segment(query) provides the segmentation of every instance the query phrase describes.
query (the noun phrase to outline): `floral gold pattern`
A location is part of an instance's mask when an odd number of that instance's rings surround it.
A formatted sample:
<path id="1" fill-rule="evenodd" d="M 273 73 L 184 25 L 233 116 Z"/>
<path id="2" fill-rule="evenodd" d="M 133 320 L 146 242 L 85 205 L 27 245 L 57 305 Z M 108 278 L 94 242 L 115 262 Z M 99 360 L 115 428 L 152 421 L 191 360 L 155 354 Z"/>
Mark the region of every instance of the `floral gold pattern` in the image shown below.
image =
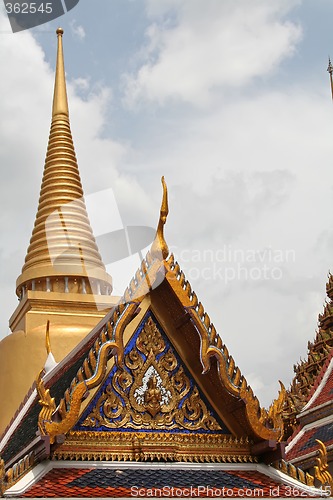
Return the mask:
<path id="1" fill-rule="evenodd" d="M 59 460 L 97 460 L 142 461 L 160 459 L 173 461 L 192 462 L 252 463 L 256 463 L 259 459 L 251 454 L 250 448 L 251 444 L 247 438 L 236 438 L 232 436 L 223 434 L 143 432 L 122 432 L 116 431 L 112 433 L 112 441 L 110 437 L 110 432 L 82 431 L 71 431 L 64 443 L 55 449 L 52 455 L 52 459 Z"/>
<path id="2" fill-rule="evenodd" d="M 153 319 L 149 316 L 135 342 L 134 346 L 125 356 L 124 370 L 118 368 L 107 380 L 107 384 L 98 399 L 94 407 L 81 423 L 79 428 L 97 429 L 101 428 L 116 429 L 147 429 L 162 430 L 181 429 L 189 431 L 222 431 L 221 427 L 213 416 L 200 396 L 198 389 L 190 381 L 169 345 L 168 346 Z"/>

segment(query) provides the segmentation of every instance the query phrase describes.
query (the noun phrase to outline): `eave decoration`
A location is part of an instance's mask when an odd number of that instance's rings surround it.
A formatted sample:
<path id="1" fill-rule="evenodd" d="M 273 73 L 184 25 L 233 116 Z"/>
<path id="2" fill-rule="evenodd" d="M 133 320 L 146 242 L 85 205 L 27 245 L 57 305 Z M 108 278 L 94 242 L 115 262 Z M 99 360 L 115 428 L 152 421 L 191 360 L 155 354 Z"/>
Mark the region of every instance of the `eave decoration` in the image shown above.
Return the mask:
<path id="1" fill-rule="evenodd" d="M 319 455 L 316 459 L 316 465 L 314 468 L 314 474 L 316 479 L 318 479 L 323 487 L 329 488 L 330 497 L 333 491 L 333 480 L 332 476 L 329 471 L 327 452 L 327 450 L 325 445 L 322 441 L 315 439 L 319 446 Z"/>

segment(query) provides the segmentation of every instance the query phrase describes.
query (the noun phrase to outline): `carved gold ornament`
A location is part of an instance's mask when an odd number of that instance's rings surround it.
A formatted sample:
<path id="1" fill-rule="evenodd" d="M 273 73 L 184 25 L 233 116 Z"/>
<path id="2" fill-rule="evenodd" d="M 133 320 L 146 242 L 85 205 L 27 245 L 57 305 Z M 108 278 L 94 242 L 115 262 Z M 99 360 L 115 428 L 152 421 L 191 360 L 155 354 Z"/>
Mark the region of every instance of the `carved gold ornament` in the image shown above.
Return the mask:
<path id="1" fill-rule="evenodd" d="M 4 493 L 6 488 L 5 485 L 5 465 L 4 461 L 0 455 L 0 496 L 3 496 L 3 492 Z"/>
<path id="2" fill-rule="evenodd" d="M 172 348 L 167 346 L 160 332 L 153 319 L 149 316 L 132 349 L 125 357 L 124 370 L 117 369 L 109 378 L 105 388 L 97 401 L 95 406 L 80 424 L 80 428 L 136 429 L 141 430 L 145 429 L 164 430 L 180 429 L 194 431 L 222 431 L 221 427 L 211 414 L 201 397 L 196 386 L 192 384 L 173 352 Z"/>
<path id="3" fill-rule="evenodd" d="M 283 419 L 280 411 L 284 401 L 286 392 L 282 386 L 277 400 L 273 402 L 271 408 L 267 411 L 261 407 L 259 401 L 248 384 L 227 348 L 223 343 L 202 304 L 191 287 L 179 265 L 171 254 L 166 263 L 167 272 L 166 277 L 172 287 L 186 309 L 200 337 L 200 357 L 204 374 L 210 370 L 211 358 L 215 358 L 217 362 L 220 381 L 230 394 L 243 400 L 245 404 L 246 417 L 255 435 L 261 439 L 281 440 L 284 432 Z"/>
<path id="4" fill-rule="evenodd" d="M 163 194 L 160 212 L 160 216 L 156 233 L 155 238 L 152 244 L 150 252 L 152 257 L 161 260 L 166 259 L 169 253 L 168 245 L 165 240 L 164 233 L 164 226 L 166 222 L 169 211 L 168 206 L 168 195 L 167 188 L 164 176 L 162 176 L 161 180 L 163 188 Z"/>
<path id="5" fill-rule="evenodd" d="M 315 478 L 319 480 L 322 486 L 329 486 L 331 493 L 333 492 L 333 480 L 332 476 L 329 471 L 327 452 L 326 445 L 321 441 L 316 439 L 316 441 L 319 445 L 319 457 L 316 458 L 316 465 L 314 468 L 314 472 Z"/>
<path id="6" fill-rule="evenodd" d="M 76 423 L 79 417 L 82 401 L 87 391 L 99 385 L 102 381 L 106 372 L 107 361 L 110 356 L 115 356 L 116 366 L 121 367 L 123 363 L 124 350 L 123 341 L 123 331 L 130 320 L 137 306 L 136 304 L 120 304 L 113 313 L 112 319 L 113 327 L 109 321 L 103 328 L 94 346 L 89 353 L 87 358 L 83 364 L 83 369 L 80 369 L 75 380 L 72 384 L 70 393 L 66 391 L 64 399 L 60 401 L 59 410 L 59 415 L 62 417 L 60 421 L 52 421 L 52 415 L 55 410 L 54 399 L 50 397 L 49 390 L 45 391 L 41 376 L 41 371 L 37 380 L 37 390 L 40 397 L 40 403 L 43 407 L 39 415 L 39 429 L 43 435 L 50 435 L 50 443 L 53 444 L 57 435 L 66 434 Z"/>
<path id="7" fill-rule="evenodd" d="M 44 369 L 40 370 L 40 371 L 36 380 L 36 388 L 39 398 L 39 403 L 42 407 L 42 408 L 39 414 L 38 421 L 38 426 L 41 433 L 43 436 L 45 433 L 45 423 L 51 421 L 52 415 L 56 409 L 55 400 L 51 397 L 49 389 L 45 389 L 42 376 L 43 378 Z"/>
<path id="8" fill-rule="evenodd" d="M 252 455 L 250 449 L 251 444 L 248 439 L 244 438 L 239 439 L 229 435 L 209 433 L 192 433 L 138 432 L 114 431 L 111 440 L 109 431 L 71 431 L 68 435 L 65 442 L 56 448 L 51 456 L 53 460 L 120 460 L 128 461 L 165 460 L 187 462 L 257 463 L 257 458 Z"/>

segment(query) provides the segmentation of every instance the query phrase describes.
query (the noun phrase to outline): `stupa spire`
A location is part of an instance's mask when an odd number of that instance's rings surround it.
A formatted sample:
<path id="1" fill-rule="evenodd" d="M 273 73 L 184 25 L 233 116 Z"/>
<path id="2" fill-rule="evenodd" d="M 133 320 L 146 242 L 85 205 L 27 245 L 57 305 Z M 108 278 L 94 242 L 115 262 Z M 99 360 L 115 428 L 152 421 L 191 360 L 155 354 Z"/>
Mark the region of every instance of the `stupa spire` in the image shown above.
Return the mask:
<path id="1" fill-rule="evenodd" d="M 57 28 L 58 45 L 51 127 L 37 214 L 33 231 L 22 272 L 17 281 L 17 293 L 20 298 L 28 290 L 35 290 L 64 292 L 110 294 L 112 289 L 111 277 L 107 274 L 96 244 L 88 218 L 70 127 L 62 42 L 63 29 Z"/>

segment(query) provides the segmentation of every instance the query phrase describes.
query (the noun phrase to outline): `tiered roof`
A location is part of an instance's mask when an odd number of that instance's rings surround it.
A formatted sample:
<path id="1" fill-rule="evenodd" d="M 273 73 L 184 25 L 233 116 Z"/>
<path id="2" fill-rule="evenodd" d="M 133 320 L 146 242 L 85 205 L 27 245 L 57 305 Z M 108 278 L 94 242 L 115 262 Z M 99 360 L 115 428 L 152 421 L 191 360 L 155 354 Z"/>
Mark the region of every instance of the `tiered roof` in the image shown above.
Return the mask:
<path id="1" fill-rule="evenodd" d="M 308 401 L 298 416 L 299 425 L 289 440 L 286 450 L 287 459 L 307 470 L 315 465 L 318 454 L 318 439 L 327 447 L 329 459 L 333 458 L 333 350 L 331 350 L 325 363 L 317 377 L 310 392 Z"/>
<path id="2" fill-rule="evenodd" d="M 322 370 L 330 356 L 330 352 L 333 347 L 333 275 L 329 273 L 326 288 L 326 292 L 329 300 L 325 303 L 323 313 L 318 315 L 318 329 L 315 338 L 313 342 L 308 342 L 308 352 L 307 359 L 300 361 L 294 368 L 295 375 L 287 392 L 286 403 L 284 409 L 285 431 L 285 438 L 289 437 L 297 427 L 297 421 L 296 417 L 302 410 L 307 403 L 318 378 Z"/>

